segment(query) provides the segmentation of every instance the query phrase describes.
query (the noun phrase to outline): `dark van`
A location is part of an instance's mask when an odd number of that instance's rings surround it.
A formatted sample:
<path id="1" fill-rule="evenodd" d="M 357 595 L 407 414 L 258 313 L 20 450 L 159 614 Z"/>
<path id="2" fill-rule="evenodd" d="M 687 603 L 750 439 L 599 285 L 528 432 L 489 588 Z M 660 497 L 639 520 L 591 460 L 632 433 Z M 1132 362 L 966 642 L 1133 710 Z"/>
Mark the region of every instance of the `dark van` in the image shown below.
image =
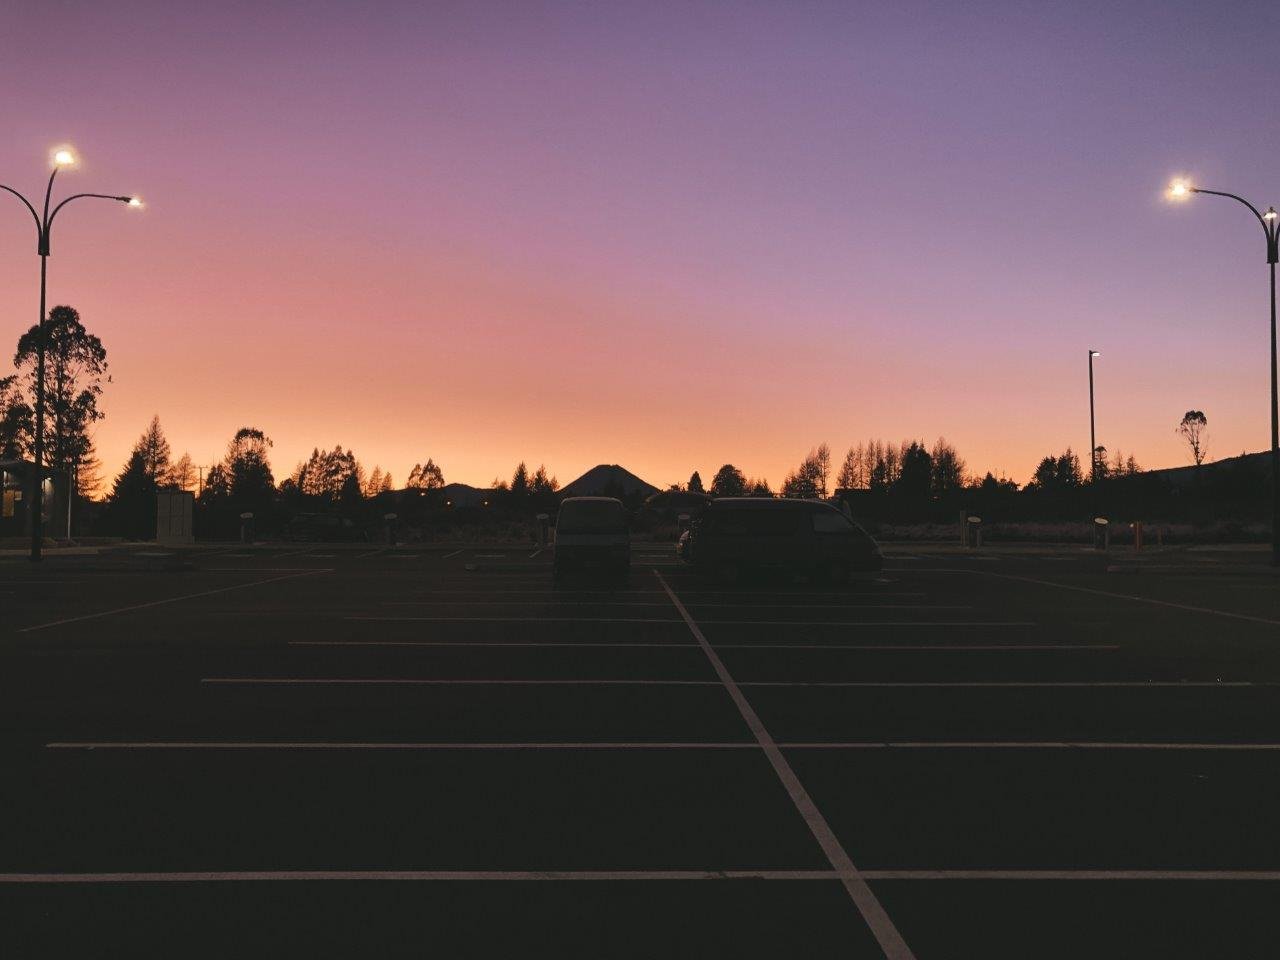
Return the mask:
<path id="1" fill-rule="evenodd" d="M 590 567 L 602 568 L 623 574 L 629 572 L 630 562 L 629 516 L 623 504 L 615 498 L 601 497 L 569 497 L 561 503 L 557 519 L 553 552 L 553 570 L 558 577 L 572 569 Z"/>
<path id="2" fill-rule="evenodd" d="M 713 501 L 693 528 L 682 536 L 678 554 L 698 570 L 728 579 L 748 570 L 800 573 L 834 583 L 846 583 L 851 573 L 879 571 L 883 564 L 879 547 L 866 531 L 833 506 L 819 501 L 787 499 L 746 498 L 721 498 Z"/>

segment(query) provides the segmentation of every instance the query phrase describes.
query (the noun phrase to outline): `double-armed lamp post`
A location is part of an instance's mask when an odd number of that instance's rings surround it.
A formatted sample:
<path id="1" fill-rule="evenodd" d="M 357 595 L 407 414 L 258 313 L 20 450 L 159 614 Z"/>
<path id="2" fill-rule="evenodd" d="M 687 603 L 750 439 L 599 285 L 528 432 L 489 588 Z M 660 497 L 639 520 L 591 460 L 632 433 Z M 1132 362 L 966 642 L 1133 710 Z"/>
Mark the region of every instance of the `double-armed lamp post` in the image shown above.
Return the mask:
<path id="1" fill-rule="evenodd" d="M 1178 201 L 1186 200 L 1196 193 L 1224 197 L 1234 200 L 1248 208 L 1258 221 L 1264 233 L 1270 278 L 1270 389 L 1272 512 L 1272 564 L 1280 566 L 1280 411 L 1277 394 L 1276 313 L 1276 265 L 1280 257 L 1280 215 L 1272 206 L 1262 213 L 1250 202 L 1235 194 L 1199 188 L 1183 180 L 1175 180 L 1168 189 L 1168 198 Z"/>
<path id="2" fill-rule="evenodd" d="M 54 181 L 60 170 L 74 167 L 77 162 L 76 154 L 68 148 L 59 148 L 51 156 L 52 171 L 48 181 L 41 215 L 25 196 L 14 188 L 0 183 L 0 188 L 18 198 L 30 212 L 37 227 L 37 253 L 40 258 L 40 297 L 37 348 L 35 412 L 33 455 L 34 467 L 30 487 L 31 546 L 30 559 L 34 562 L 41 561 L 43 532 L 43 457 L 44 453 L 46 313 L 47 262 L 50 252 L 51 228 L 58 213 L 70 202 L 85 198 L 95 198 L 119 202 L 135 208 L 142 207 L 139 197 L 86 193 L 73 194 L 50 209 Z"/>

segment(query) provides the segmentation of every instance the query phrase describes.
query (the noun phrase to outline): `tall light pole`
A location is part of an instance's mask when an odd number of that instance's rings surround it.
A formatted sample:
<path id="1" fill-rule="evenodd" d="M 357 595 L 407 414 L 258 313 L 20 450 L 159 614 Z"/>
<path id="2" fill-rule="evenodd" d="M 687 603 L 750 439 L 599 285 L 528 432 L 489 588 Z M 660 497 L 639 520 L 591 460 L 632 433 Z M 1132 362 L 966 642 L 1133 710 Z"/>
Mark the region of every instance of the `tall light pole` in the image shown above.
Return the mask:
<path id="1" fill-rule="evenodd" d="M 1277 393 L 1276 314 L 1276 265 L 1280 257 L 1280 217 L 1273 206 L 1262 213 L 1252 204 L 1238 195 L 1219 191 L 1198 188 L 1183 180 L 1176 180 L 1169 186 L 1168 195 L 1173 200 L 1184 200 L 1195 194 L 1215 195 L 1235 200 L 1249 209 L 1261 225 L 1264 233 L 1270 278 L 1270 402 L 1272 509 L 1272 564 L 1280 567 L 1280 411 Z"/>
<path id="2" fill-rule="evenodd" d="M 40 258 L 40 297 L 37 345 L 35 432 L 33 452 L 34 470 L 30 488 L 31 494 L 30 506 L 32 535 L 30 557 L 32 562 L 41 561 L 43 532 L 42 473 L 44 445 L 46 291 L 47 287 L 47 261 L 50 254 L 50 238 L 51 228 L 58 212 L 70 202 L 84 198 L 95 198 L 120 202 L 136 208 L 142 205 L 140 199 L 135 196 L 122 196 L 91 193 L 75 194 L 63 200 L 50 210 L 52 190 L 55 178 L 61 169 L 74 167 L 78 159 L 70 148 L 58 148 L 51 156 L 52 171 L 49 178 L 43 203 L 43 215 L 37 213 L 35 206 L 19 191 L 1 183 L 0 188 L 17 197 L 26 207 L 34 219 L 37 229 L 37 253 Z"/>
<path id="3" fill-rule="evenodd" d="M 1091 484 L 1096 484 L 1097 478 L 1097 450 L 1095 424 L 1094 381 L 1093 360 L 1101 354 L 1097 351 L 1089 348 L 1088 355 L 1089 387 L 1090 421 L 1090 428 Z M 1095 489 L 1095 502 L 1096 500 L 1096 487 Z"/>

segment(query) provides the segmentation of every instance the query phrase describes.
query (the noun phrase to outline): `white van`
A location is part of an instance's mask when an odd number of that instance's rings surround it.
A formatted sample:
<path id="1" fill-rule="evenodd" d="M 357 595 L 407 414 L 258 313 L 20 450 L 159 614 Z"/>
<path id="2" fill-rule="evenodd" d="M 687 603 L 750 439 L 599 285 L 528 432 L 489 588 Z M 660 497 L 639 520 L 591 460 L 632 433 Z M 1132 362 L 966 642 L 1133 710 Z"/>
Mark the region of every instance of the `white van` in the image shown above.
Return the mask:
<path id="1" fill-rule="evenodd" d="M 630 567 L 630 542 L 627 510 L 618 499 L 606 497 L 570 497 L 561 503 L 556 526 L 553 556 L 554 573 L 559 576 L 574 568 L 594 567 L 626 574 Z"/>

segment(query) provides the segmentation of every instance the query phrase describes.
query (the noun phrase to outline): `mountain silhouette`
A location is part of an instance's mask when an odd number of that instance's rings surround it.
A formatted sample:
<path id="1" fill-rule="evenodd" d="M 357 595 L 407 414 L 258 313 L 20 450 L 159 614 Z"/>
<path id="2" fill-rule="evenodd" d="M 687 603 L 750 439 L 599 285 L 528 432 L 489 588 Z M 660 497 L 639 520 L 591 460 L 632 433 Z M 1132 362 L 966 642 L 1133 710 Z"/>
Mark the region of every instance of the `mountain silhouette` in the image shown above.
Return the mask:
<path id="1" fill-rule="evenodd" d="M 658 492 L 658 488 L 644 481 L 629 471 L 617 464 L 608 465 L 602 464 L 592 468 L 576 479 L 564 486 L 560 491 L 563 496 L 597 496 L 604 495 L 628 497 L 637 494 L 642 498 Z"/>

